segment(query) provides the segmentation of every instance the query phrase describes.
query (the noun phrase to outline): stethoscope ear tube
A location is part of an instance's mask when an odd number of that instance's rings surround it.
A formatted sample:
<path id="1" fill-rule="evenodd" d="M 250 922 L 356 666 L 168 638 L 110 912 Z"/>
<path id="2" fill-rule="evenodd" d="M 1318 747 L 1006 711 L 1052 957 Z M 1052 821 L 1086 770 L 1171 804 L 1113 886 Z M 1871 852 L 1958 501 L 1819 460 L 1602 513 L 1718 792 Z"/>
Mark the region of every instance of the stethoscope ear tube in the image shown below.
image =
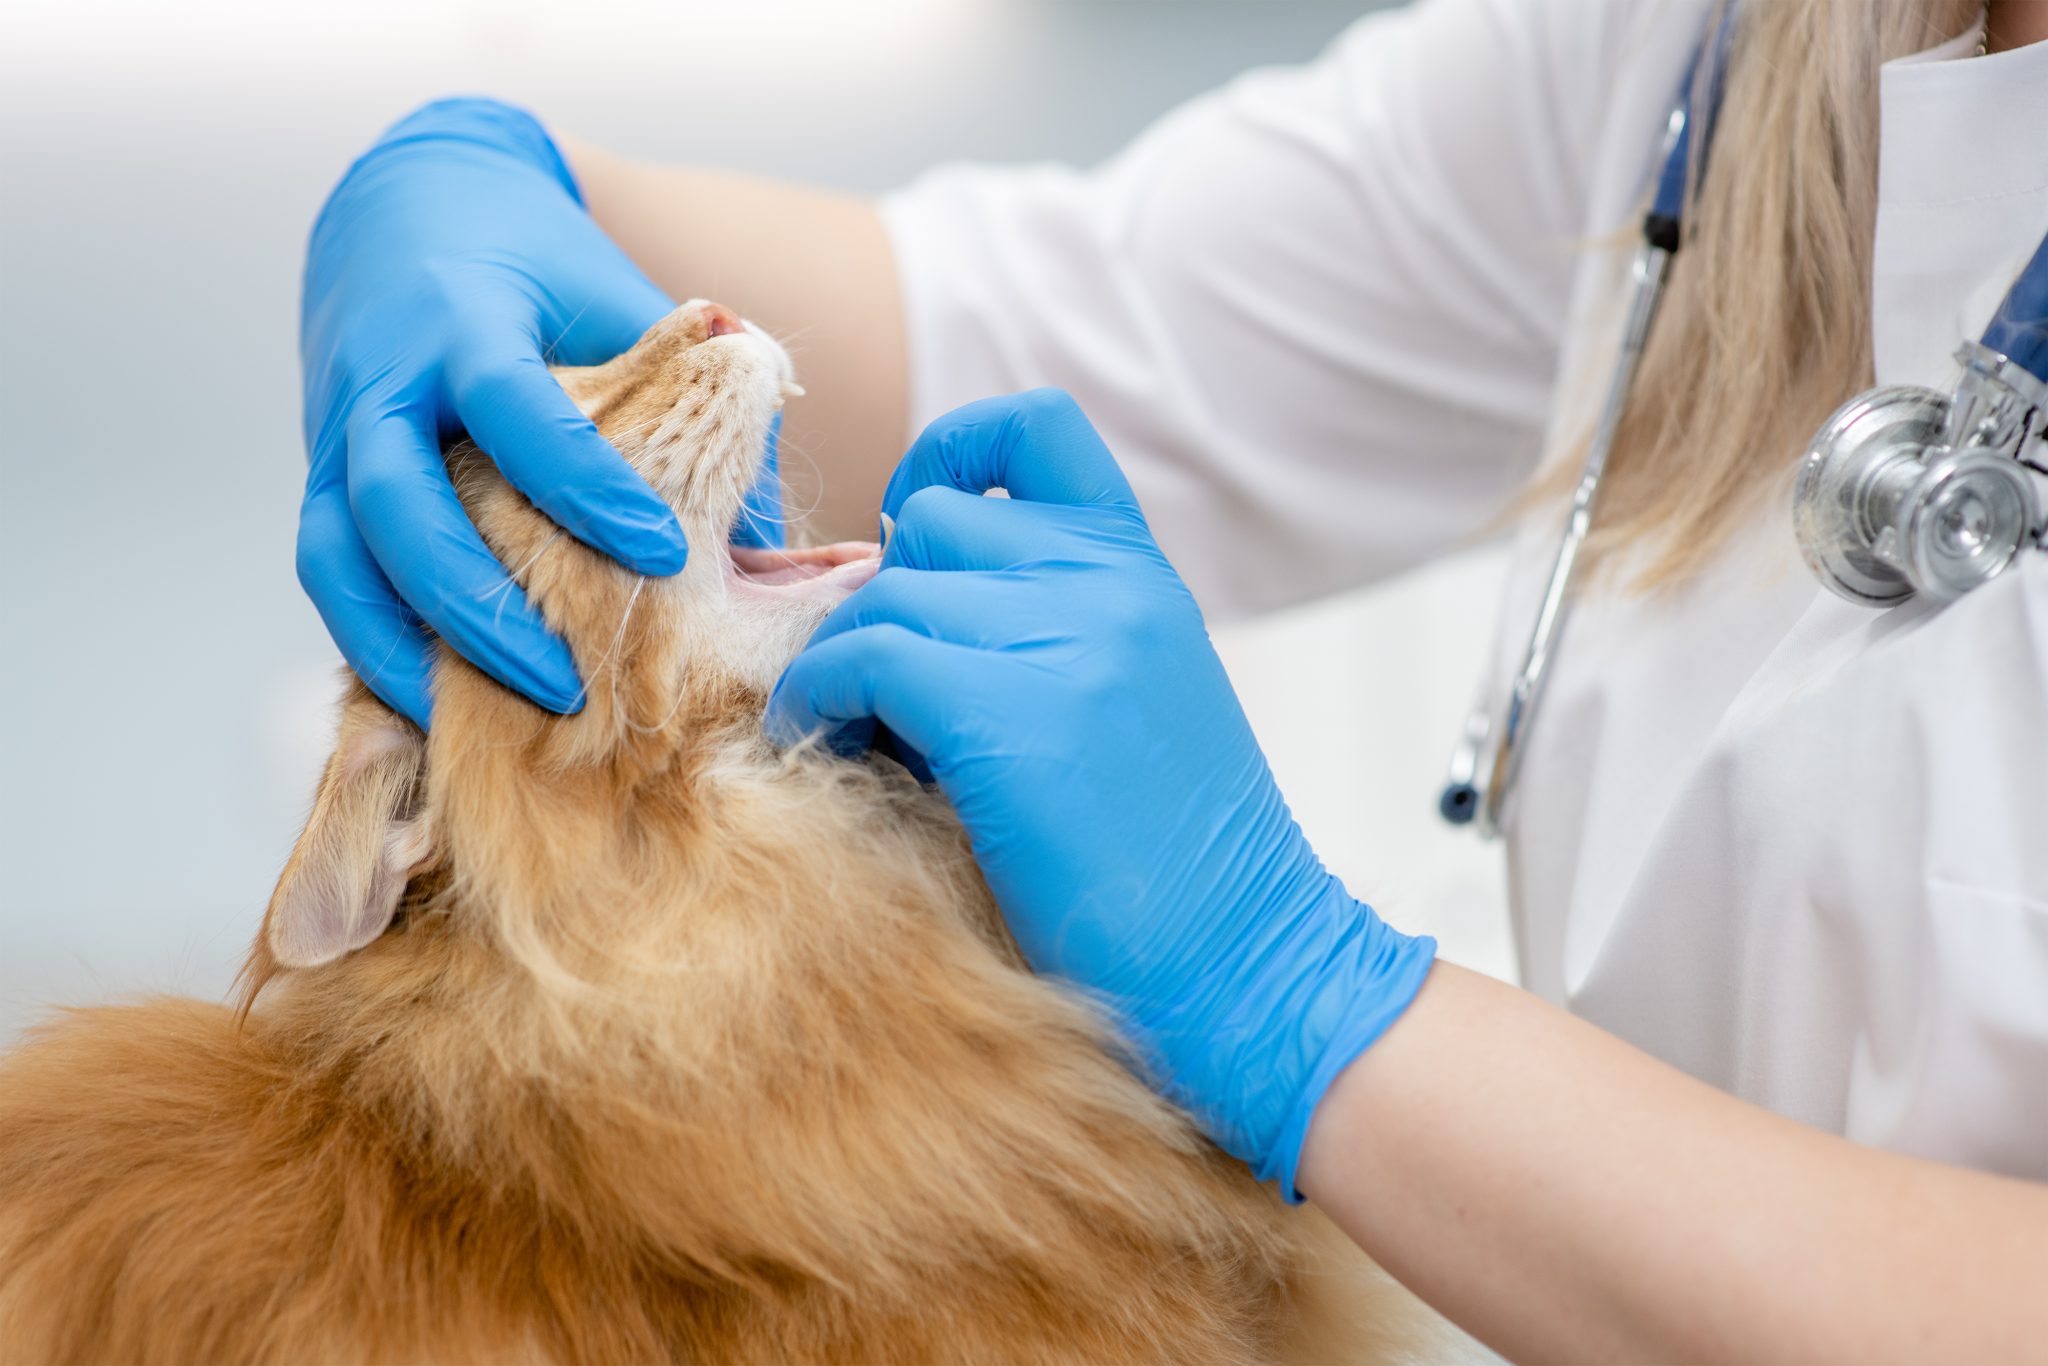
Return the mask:
<path id="1" fill-rule="evenodd" d="M 1497 835 L 1522 752 L 1522 740 L 1532 722 L 1569 610 L 1569 594 L 1579 553 L 1589 532 L 1603 475 L 1674 256 L 1683 241 L 1683 212 L 1688 169 L 1705 158 L 1718 110 L 1722 73 L 1735 6 L 1730 4 L 1715 34 L 1715 60 L 1707 75 L 1706 103 L 1698 120 L 1691 107 L 1706 52 L 1696 52 L 1663 134 L 1657 175 L 1642 226 L 1642 239 L 1631 261 L 1629 306 L 1613 370 L 1525 655 L 1496 728 L 1494 714 L 1483 702 L 1471 712 L 1438 800 L 1439 812 L 1454 825 L 1474 824 L 1486 839 Z"/>
<path id="2" fill-rule="evenodd" d="M 1793 495 L 1793 522 L 1801 554 L 1822 585 L 1851 602 L 1884 609 L 1919 595 L 1950 602 L 2001 574 L 2030 546 L 2048 547 L 2048 498 L 2038 482 L 2048 471 L 2048 238 L 2044 238 L 1981 339 L 1957 350 L 1962 374 L 1951 394 L 1919 386 L 1884 386 L 1844 403 L 1816 434 L 1800 464 Z M 1577 560 L 1589 534 L 1600 485 L 1681 230 L 1688 159 L 1702 163 L 1711 137 L 1734 6 L 1730 4 L 1719 27 L 1703 116 L 1696 127 L 1687 104 L 1700 79 L 1699 55 L 1669 122 L 1641 243 L 1633 260 L 1629 311 L 1618 356 L 1523 661 L 1499 713 L 1482 704 L 1470 714 L 1439 799 L 1439 811 L 1451 824 L 1473 824 L 1489 838 L 1501 830 L 1532 722 L 1562 638 Z"/>
<path id="3" fill-rule="evenodd" d="M 1616 362 L 1527 647 L 1496 731 L 1493 714 L 1481 705 L 1471 714 L 1439 799 L 1439 811 L 1453 824 L 1475 824 L 1488 839 L 1497 834 L 1519 765 L 1523 739 L 1534 718 L 1570 613 L 1570 594 L 1581 549 L 1590 533 L 1606 465 L 1669 271 L 1671 252 L 1649 240 L 1651 229 L 1632 260 L 1630 305 Z M 1682 129 L 1683 119 L 1675 116 L 1668 140 L 1675 140 Z"/>
<path id="4" fill-rule="evenodd" d="M 1465 731 L 1452 757 L 1446 781 L 1439 795 L 1439 814 L 1449 824 L 1461 826 L 1473 823 L 1480 815 L 1487 777 L 1480 770 L 1491 728 L 1491 712 L 1483 695 L 1468 714 Z"/>
<path id="5" fill-rule="evenodd" d="M 2044 238 L 1983 334 L 1981 348 L 1984 353 L 2003 357 L 2011 367 L 2040 383 L 2048 382 L 2048 235 Z"/>

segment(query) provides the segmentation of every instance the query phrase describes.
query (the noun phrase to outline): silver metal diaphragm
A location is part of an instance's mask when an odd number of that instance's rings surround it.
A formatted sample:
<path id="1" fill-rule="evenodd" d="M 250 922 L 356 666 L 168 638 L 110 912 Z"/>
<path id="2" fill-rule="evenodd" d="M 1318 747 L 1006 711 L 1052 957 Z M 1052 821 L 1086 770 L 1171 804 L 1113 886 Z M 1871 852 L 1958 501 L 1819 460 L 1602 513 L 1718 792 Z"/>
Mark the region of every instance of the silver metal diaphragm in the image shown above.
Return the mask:
<path id="1" fill-rule="evenodd" d="M 1921 593 L 1943 603 L 1958 598 L 2001 573 L 2032 539 L 2041 521 L 2041 497 L 2026 469 L 2006 452 L 1973 445 L 1956 451 L 1946 444 L 1951 397 L 1921 386 L 1889 386 L 1866 392 L 1839 409 L 1819 431 L 1801 463 L 1794 495 L 1794 530 L 1805 561 L 1824 585 L 1850 601 L 1880 608 Z"/>
<path id="2" fill-rule="evenodd" d="M 1847 402 L 1819 429 L 1802 460 L 1794 492 L 1793 517 L 1795 536 L 1805 562 L 1823 585 L 1850 601 L 1880 608 L 1910 598 L 1915 588 L 1896 558 L 1892 523 L 1899 504 L 1921 476 L 1923 453 L 1941 441 L 1948 410 L 1948 396 L 1925 386 L 1900 385 L 1875 388 Z"/>

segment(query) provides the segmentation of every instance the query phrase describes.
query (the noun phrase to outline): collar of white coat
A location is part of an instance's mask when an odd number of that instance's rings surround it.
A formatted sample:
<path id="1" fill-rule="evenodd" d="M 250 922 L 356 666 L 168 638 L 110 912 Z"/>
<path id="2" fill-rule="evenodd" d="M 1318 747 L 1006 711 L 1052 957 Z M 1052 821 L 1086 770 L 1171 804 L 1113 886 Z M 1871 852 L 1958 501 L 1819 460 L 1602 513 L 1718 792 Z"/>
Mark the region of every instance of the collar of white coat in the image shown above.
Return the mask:
<path id="1" fill-rule="evenodd" d="M 1981 57 L 1974 55 L 1982 29 L 1975 27 L 1952 40 L 1885 65 L 1881 72 L 1878 237 L 1875 245 L 1874 350 L 1878 382 L 1944 385 L 1954 377 L 1950 357 L 1959 341 L 1977 337 L 2048 227 L 2048 89 L 2048 42 Z"/>

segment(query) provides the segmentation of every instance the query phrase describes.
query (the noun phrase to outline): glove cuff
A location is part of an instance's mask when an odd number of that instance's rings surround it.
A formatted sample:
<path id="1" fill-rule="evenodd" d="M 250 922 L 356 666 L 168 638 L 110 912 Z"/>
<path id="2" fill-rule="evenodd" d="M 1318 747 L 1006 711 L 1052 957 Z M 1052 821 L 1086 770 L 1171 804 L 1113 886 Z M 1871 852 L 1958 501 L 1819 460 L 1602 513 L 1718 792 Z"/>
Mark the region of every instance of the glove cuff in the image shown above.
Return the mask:
<path id="1" fill-rule="evenodd" d="M 1171 1009 L 1150 1019 L 1125 1019 L 1163 1094 L 1187 1109 L 1218 1144 L 1247 1163 L 1260 1181 L 1276 1181 L 1289 1204 L 1303 1201 L 1294 1179 L 1314 1111 L 1340 1072 L 1382 1036 L 1419 993 L 1436 953 L 1435 939 L 1397 933 L 1318 865 L 1313 865 L 1314 885 L 1290 908 L 1267 908 L 1254 919 L 1265 932 L 1256 942 L 1218 946 L 1204 980 L 1183 986 Z"/>
<path id="2" fill-rule="evenodd" d="M 441 99 L 425 104 L 386 130 L 363 156 L 366 161 L 394 147 L 435 142 L 465 143 L 509 156 L 551 177 L 579 207 L 587 207 L 579 185 L 555 142 L 535 116 L 521 108 L 488 97 L 466 96 Z"/>
<path id="3" fill-rule="evenodd" d="M 1303 1203 L 1295 1182 L 1302 1150 L 1317 1108 L 1339 1074 L 1378 1040 L 1418 995 L 1435 959 L 1437 944 L 1432 936 L 1405 936 L 1386 925 L 1368 905 L 1349 900 L 1352 926 L 1337 964 L 1314 980 L 1300 1004 L 1294 1027 L 1304 1056 L 1312 1057 L 1274 1140 L 1254 1169 L 1261 1180 L 1275 1180 L 1286 1203 Z"/>

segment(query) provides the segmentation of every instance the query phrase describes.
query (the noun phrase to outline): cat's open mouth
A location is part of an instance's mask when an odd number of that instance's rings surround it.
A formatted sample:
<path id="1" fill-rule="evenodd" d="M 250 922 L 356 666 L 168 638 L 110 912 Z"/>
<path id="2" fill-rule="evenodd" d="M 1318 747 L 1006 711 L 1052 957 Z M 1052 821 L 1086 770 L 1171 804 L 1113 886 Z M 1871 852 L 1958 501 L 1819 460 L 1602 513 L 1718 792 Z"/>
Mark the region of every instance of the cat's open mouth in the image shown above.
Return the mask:
<path id="1" fill-rule="evenodd" d="M 730 563 L 736 584 L 746 590 L 778 595 L 824 597 L 837 602 L 873 578 L 880 565 L 881 547 L 871 542 L 842 542 L 820 547 L 800 549 L 782 549 L 729 546 Z"/>

